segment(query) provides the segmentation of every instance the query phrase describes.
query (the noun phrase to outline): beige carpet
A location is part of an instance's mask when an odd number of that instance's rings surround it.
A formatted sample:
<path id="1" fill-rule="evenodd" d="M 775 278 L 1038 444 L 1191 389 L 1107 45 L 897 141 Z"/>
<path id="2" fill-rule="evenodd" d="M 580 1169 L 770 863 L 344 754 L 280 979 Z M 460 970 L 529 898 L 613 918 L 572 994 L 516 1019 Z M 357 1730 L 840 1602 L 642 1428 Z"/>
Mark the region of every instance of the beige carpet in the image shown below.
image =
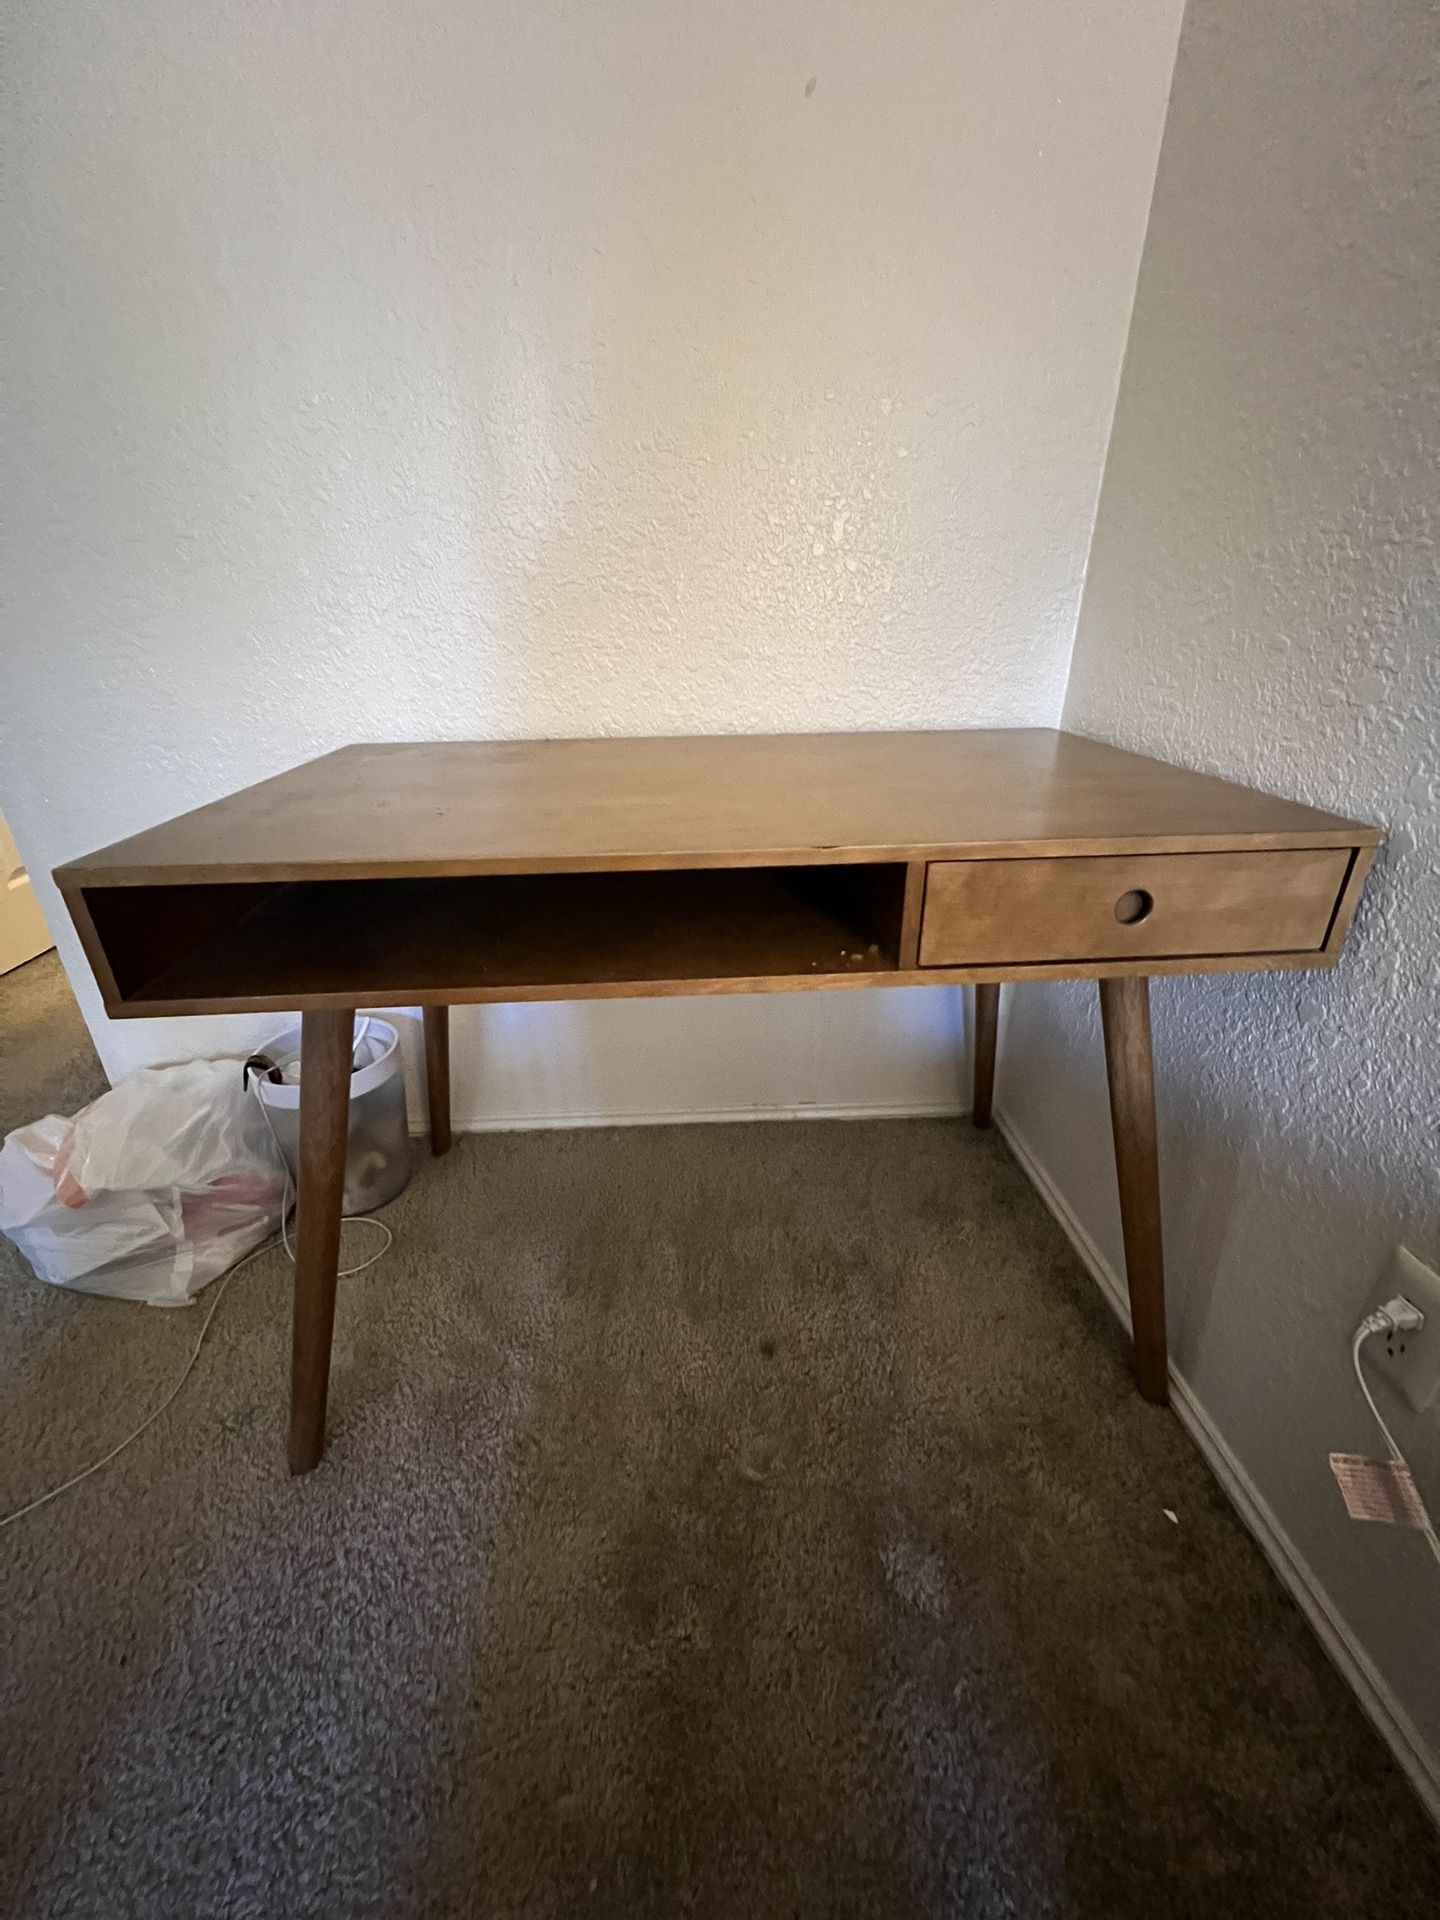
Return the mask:
<path id="1" fill-rule="evenodd" d="M 1001 1144 L 958 1123 L 908 1122 L 553 1133 L 463 1139 L 389 1210 L 396 1250 L 342 1290 L 328 1460 L 296 1484 L 283 1473 L 288 1273 L 275 1254 L 234 1283 L 198 1371 L 170 1416 L 106 1472 L 0 1536 L 5 1637 L 1 1912 L 29 1916 L 333 1917 L 492 1916 L 1144 1916 L 1422 1916 L 1440 1911 L 1440 1846 L 1423 1813 L 1173 1421 L 1136 1400 L 1110 1316 Z M 197 1316 L 50 1294 L 2 1250 L 3 1506 L 7 1509 L 113 1442 L 176 1375 Z M 5 1102 L 13 1123 L 91 1074 L 69 1019 L 73 1057 L 27 1083 L 11 992 L 0 982 Z"/>

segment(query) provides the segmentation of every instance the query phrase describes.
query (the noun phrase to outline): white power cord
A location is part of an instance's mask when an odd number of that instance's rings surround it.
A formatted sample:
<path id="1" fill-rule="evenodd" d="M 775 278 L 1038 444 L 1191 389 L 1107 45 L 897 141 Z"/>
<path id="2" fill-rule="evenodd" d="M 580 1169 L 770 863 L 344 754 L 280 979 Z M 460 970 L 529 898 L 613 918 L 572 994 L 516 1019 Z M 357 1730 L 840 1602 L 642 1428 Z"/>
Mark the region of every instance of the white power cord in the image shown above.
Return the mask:
<path id="1" fill-rule="evenodd" d="M 0 1519 L 0 1530 L 28 1515 L 106 1466 L 140 1437 L 168 1410 L 184 1387 L 197 1362 L 230 1280 L 243 1268 L 275 1245 L 272 1235 L 225 1272 L 219 1280 L 194 1347 L 180 1375 L 164 1398 L 132 1432 L 99 1458 L 68 1479 Z M 279 1237 L 293 1266 L 296 1257 L 289 1238 L 288 1222 L 294 1188 L 289 1168 L 264 1103 L 255 1096 L 285 1173 Z M 353 1277 L 377 1262 L 393 1244 L 393 1232 L 385 1222 L 363 1215 L 345 1215 L 341 1219 L 376 1229 L 385 1236 L 379 1248 L 365 1260 L 337 1272 L 337 1279 Z"/>
<path id="2" fill-rule="evenodd" d="M 1403 1296 L 1398 1295 L 1362 1320 L 1352 1340 L 1352 1363 L 1358 1384 L 1388 1448 L 1392 1461 L 1410 1475 L 1409 1466 L 1388 1425 L 1380 1413 L 1364 1374 L 1362 1363 L 1362 1350 L 1366 1341 L 1376 1334 L 1384 1332 L 1417 1332 L 1424 1326 L 1425 1315 Z M 1427 1517 L 1421 1530 L 1434 1557 L 1440 1563 L 1440 1541 Z"/>
<path id="3" fill-rule="evenodd" d="M 0 1519 L 0 1528 L 6 1527 L 46 1504 L 101 1469 L 127 1448 L 166 1412 L 182 1389 L 195 1365 L 230 1280 L 242 1268 L 274 1245 L 273 1235 L 230 1268 L 220 1279 L 194 1348 L 179 1377 L 167 1395 L 138 1426 L 107 1453 L 66 1480 Z"/>

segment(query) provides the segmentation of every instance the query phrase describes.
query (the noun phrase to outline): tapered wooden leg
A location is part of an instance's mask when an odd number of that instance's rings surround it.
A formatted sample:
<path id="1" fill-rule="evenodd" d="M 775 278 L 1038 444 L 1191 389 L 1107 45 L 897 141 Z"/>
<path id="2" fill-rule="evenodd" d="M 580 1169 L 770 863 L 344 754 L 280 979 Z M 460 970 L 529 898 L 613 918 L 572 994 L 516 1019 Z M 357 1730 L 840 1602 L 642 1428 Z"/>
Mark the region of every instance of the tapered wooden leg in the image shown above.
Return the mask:
<path id="1" fill-rule="evenodd" d="M 1099 986 L 1131 1314 L 1134 1363 L 1139 1392 L 1148 1401 L 1164 1405 L 1168 1398 L 1167 1353 L 1161 1214 L 1148 983 L 1145 977 L 1103 978 Z"/>
<path id="2" fill-rule="evenodd" d="M 427 1006 L 423 1011 L 430 1140 L 433 1155 L 439 1156 L 450 1149 L 452 1137 L 451 1130 L 449 1036 L 449 1006 Z"/>
<path id="3" fill-rule="evenodd" d="M 303 1014 L 298 1197 L 294 1292 L 289 1467 L 293 1475 L 316 1467 L 323 1453 L 345 1168 L 354 1019 L 353 1009 L 308 1011 Z"/>
<path id="4" fill-rule="evenodd" d="M 976 984 L 973 990 L 975 1012 L 972 1122 L 977 1128 L 988 1128 L 991 1124 L 996 1053 L 1000 984 Z"/>

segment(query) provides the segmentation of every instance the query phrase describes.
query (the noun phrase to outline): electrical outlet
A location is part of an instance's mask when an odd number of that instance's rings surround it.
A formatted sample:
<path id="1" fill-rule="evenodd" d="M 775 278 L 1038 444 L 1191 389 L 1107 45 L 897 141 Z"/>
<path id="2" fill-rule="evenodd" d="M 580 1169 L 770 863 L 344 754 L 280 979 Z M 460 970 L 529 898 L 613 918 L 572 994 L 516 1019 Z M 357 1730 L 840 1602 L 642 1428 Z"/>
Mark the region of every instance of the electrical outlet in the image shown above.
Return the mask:
<path id="1" fill-rule="evenodd" d="M 1425 1315 L 1425 1325 L 1417 1332 L 1376 1333 L 1365 1344 L 1362 1361 L 1373 1373 L 1385 1378 L 1415 1410 L 1425 1410 L 1440 1391 L 1440 1275 L 1424 1265 L 1403 1246 L 1395 1250 L 1369 1306 L 1374 1308 L 1401 1294 Z"/>

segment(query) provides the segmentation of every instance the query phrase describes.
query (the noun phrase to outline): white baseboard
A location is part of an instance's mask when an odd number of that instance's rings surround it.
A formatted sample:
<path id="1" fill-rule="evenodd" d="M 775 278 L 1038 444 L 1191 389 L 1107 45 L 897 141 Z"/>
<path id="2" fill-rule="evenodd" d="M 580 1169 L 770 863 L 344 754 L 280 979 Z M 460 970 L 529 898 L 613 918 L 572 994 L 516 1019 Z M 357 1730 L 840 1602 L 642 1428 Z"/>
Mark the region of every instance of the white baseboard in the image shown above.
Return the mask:
<path id="1" fill-rule="evenodd" d="M 452 1115 L 452 1130 L 458 1133 L 611 1127 L 676 1125 L 816 1119 L 843 1120 L 957 1117 L 968 1111 L 968 1105 L 952 1101 L 908 1102 L 879 1102 L 777 1106 L 662 1110 L 646 1112 L 558 1112 L 551 1110 L 525 1114 L 487 1115 Z M 426 1132 L 423 1119 L 411 1119 L 412 1135 Z"/>
<path id="2" fill-rule="evenodd" d="M 1171 1403 L 1177 1416 L 1271 1566 L 1300 1609 L 1331 1660 L 1390 1749 L 1433 1818 L 1440 1824 L 1440 1757 L 1433 1753 L 1348 1625 L 1318 1577 L 1291 1540 L 1173 1361 L 1169 1368 Z M 1014 1122 L 997 1108 L 994 1123 L 1128 1333 L 1130 1321 L 1127 1289 L 1122 1277 L 1112 1267 Z"/>

